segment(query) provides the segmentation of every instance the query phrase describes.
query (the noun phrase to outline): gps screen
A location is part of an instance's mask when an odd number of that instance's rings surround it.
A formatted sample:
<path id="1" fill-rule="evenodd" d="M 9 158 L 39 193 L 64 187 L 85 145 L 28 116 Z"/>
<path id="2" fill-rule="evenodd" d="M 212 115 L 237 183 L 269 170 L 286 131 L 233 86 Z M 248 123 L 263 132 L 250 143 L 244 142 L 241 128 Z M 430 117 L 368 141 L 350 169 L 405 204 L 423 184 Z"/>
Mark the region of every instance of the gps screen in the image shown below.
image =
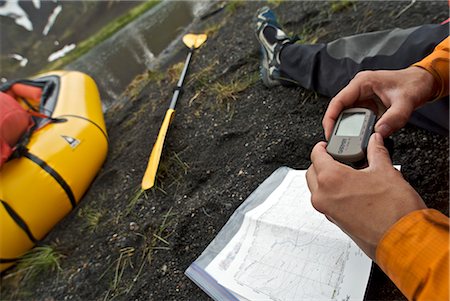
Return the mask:
<path id="1" fill-rule="evenodd" d="M 359 136 L 361 131 L 361 128 L 364 122 L 365 113 L 344 113 L 342 116 L 340 123 L 336 132 L 337 137 L 338 136 Z"/>

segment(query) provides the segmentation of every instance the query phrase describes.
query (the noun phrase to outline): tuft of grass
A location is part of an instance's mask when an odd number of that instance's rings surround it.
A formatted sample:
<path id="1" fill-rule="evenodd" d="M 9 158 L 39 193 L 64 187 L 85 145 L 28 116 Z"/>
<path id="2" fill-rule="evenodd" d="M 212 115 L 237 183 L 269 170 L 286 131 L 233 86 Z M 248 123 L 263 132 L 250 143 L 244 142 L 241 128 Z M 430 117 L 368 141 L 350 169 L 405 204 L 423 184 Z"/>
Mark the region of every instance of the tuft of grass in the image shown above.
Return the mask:
<path id="1" fill-rule="evenodd" d="M 103 28 L 98 32 L 89 38 L 79 43 L 76 48 L 65 56 L 47 65 L 41 72 L 52 70 L 59 69 L 78 58 L 103 41 L 110 37 L 122 28 L 127 24 L 134 20 L 148 10 L 156 5 L 162 1 L 159 0 L 149 0 L 132 9 L 122 16 L 111 22 Z"/>
<path id="2" fill-rule="evenodd" d="M 33 292 L 29 291 L 26 283 L 37 282 L 45 274 L 62 271 L 60 264 L 61 259 L 65 257 L 51 246 L 45 245 L 38 246 L 30 250 L 19 259 L 15 268 L 3 276 L 0 281 L 1 286 L 0 295 L 4 298 L 0 298 L 2 300 L 18 300 L 29 299 L 33 297 Z"/>
<path id="3" fill-rule="evenodd" d="M 209 93 L 215 95 L 218 102 L 221 105 L 227 104 L 231 101 L 236 101 L 238 94 L 244 91 L 249 87 L 254 84 L 260 79 L 257 73 L 254 74 L 246 77 L 242 79 L 241 78 L 232 80 L 229 83 L 217 82 L 211 85 L 209 89 Z"/>
<path id="4" fill-rule="evenodd" d="M 152 101 L 148 101 L 140 105 L 140 107 L 139 110 L 135 111 L 123 124 L 124 128 L 129 128 L 133 126 L 139 121 L 141 120 L 143 114 L 149 110 L 149 106 L 153 112 L 155 108 L 151 107 Z M 153 103 L 157 103 L 155 102 L 153 101 Z"/>
<path id="5" fill-rule="evenodd" d="M 327 32 L 325 28 L 321 27 L 318 29 L 314 29 L 308 26 L 304 26 L 301 32 L 297 34 L 300 38 L 299 42 L 297 43 L 304 44 L 316 44 L 320 38 L 321 38 L 327 34 Z M 293 32 L 292 35 L 294 35 Z"/>
<path id="6" fill-rule="evenodd" d="M 231 16 L 232 12 L 228 12 L 228 13 L 220 22 L 211 24 L 204 29 L 204 33 L 209 37 L 209 39 L 213 38 L 223 26 L 227 24 L 229 19 Z M 234 9 L 235 11 L 237 7 L 237 6 L 235 4 Z"/>
<path id="7" fill-rule="evenodd" d="M 122 295 L 127 295 L 138 281 L 146 265 L 151 265 L 153 258 L 154 250 L 170 250 L 170 243 L 168 240 L 173 233 L 176 224 L 175 219 L 176 214 L 172 213 L 172 206 L 163 217 L 160 225 L 154 230 L 149 230 L 147 235 L 140 234 L 144 240 L 144 244 L 140 258 L 135 257 L 138 251 L 132 247 L 125 247 L 119 250 L 118 258 L 112 262 L 100 277 L 99 280 L 103 278 L 107 273 L 110 270 L 114 267 L 114 275 L 112 278 L 109 290 L 105 293 L 104 300 L 109 300 Z M 123 276 L 126 270 L 130 271 L 135 274 L 133 277 L 125 278 Z M 139 264 L 134 266 L 133 262 Z M 139 267 L 136 272 L 137 265 Z"/>
<path id="8" fill-rule="evenodd" d="M 284 0 L 267 0 L 267 3 L 273 6 L 274 7 L 276 7 L 280 5 L 283 1 Z"/>
<path id="9" fill-rule="evenodd" d="M 232 0 L 227 3 L 225 7 L 225 10 L 227 13 L 224 18 L 220 22 L 212 24 L 211 24 L 204 29 L 204 33 L 210 38 L 214 37 L 217 33 L 227 22 L 229 18 L 237 9 L 245 4 L 245 0 Z"/>
<path id="10" fill-rule="evenodd" d="M 137 273 L 133 279 L 133 283 L 137 281 L 146 263 L 150 264 L 152 262 L 153 250 L 170 250 L 170 243 L 167 239 L 175 232 L 168 230 L 175 225 L 175 220 L 176 214 L 172 212 L 172 206 L 167 212 L 167 213 L 163 215 L 163 219 L 157 230 L 152 235 L 150 242 L 144 249 L 140 267 Z"/>
<path id="11" fill-rule="evenodd" d="M 172 65 L 167 71 L 167 77 L 170 83 L 174 83 L 177 82 L 180 76 L 184 66 L 184 61 Z"/>
<path id="12" fill-rule="evenodd" d="M 43 272 L 48 272 L 61 271 L 60 261 L 64 256 L 55 250 L 54 247 L 46 245 L 48 246 L 38 246 L 34 248 L 28 252 L 20 258 L 17 267 L 18 273 L 24 275 L 24 279 L 34 278 L 34 277 Z"/>
<path id="13" fill-rule="evenodd" d="M 119 250 L 119 257 L 116 262 L 116 265 L 114 277 L 112 285 L 112 289 L 115 290 L 118 288 L 121 282 L 123 274 L 126 268 L 129 266 L 133 267 L 131 259 L 134 255 L 135 251 L 135 248 L 131 247 L 126 247 Z"/>
<path id="14" fill-rule="evenodd" d="M 132 100 L 136 99 L 139 94 L 146 85 L 150 82 L 154 82 L 159 86 L 161 85 L 161 81 L 164 79 L 164 75 L 162 72 L 156 71 L 148 70 L 142 74 L 136 76 L 132 81 L 126 88 L 124 94 L 125 96 L 131 100 Z"/>
<path id="15" fill-rule="evenodd" d="M 173 152 L 173 155 L 172 160 L 174 160 L 179 167 L 183 170 L 185 176 L 188 172 L 189 166 L 186 162 L 182 161 L 178 154 L 175 152 Z"/>
<path id="16" fill-rule="evenodd" d="M 229 83 L 227 83 L 217 82 L 211 85 L 210 92 L 217 95 L 217 98 L 218 102 L 222 103 L 226 101 L 235 100 L 237 99 L 237 94 L 242 91 L 246 89 L 248 87 L 243 82 L 235 80 L 234 80 Z"/>
<path id="17" fill-rule="evenodd" d="M 103 300 L 111 300 L 120 295 L 129 292 L 124 288 L 126 284 L 122 284 L 123 276 L 124 272 L 129 268 L 134 269 L 133 261 L 133 257 L 135 254 L 136 248 L 128 246 L 120 249 L 118 258 L 111 264 L 108 267 L 98 280 L 101 280 L 114 265 L 114 276 L 111 281 L 110 286 Z"/>
<path id="18" fill-rule="evenodd" d="M 219 65 L 219 60 L 215 60 L 207 66 L 203 68 L 197 72 L 189 75 L 189 79 L 187 83 L 188 84 L 189 84 L 193 83 L 196 88 L 200 88 L 207 87 L 209 84 L 210 79 L 213 72 L 217 65 Z"/>
<path id="19" fill-rule="evenodd" d="M 230 0 L 225 9 L 229 14 L 230 14 L 234 13 L 237 9 L 245 4 L 245 1 L 241 0 Z"/>
<path id="20" fill-rule="evenodd" d="M 135 191 L 131 198 L 129 200 L 126 212 L 126 214 L 130 214 L 128 213 L 133 209 L 137 202 L 141 197 L 144 197 L 146 200 L 148 197 L 146 191 L 141 188 L 141 186 L 139 186 Z"/>
<path id="21" fill-rule="evenodd" d="M 78 215 L 82 218 L 86 219 L 85 220 L 86 225 L 87 229 L 91 232 L 94 232 L 97 228 L 101 218 L 103 216 L 102 212 L 96 211 L 92 208 L 88 207 L 84 207 L 86 208 L 80 208 Z"/>
<path id="22" fill-rule="evenodd" d="M 332 13 L 337 13 L 347 9 L 351 7 L 353 7 L 355 1 L 353 0 L 339 0 L 337 1 L 333 1 L 331 4 L 330 9 Z"/>
<path id="23" fill-rule="evenodd" d="M 180 153 L 172 152 L 167 154 L 163 155 L 159 165 L 155 183 L 156 183 L 155 188 L 160 190 L 165 193 L 164 189 L 167 185 L 167 187 L 171 187 L 175 184 L 180 185 L 182 177 L 187 174 L 189 169 L 189 165 L 180 158 Z"/>
<path id="24" fill-rule="evenodd" d="M 224 22 L 220 22 L 211 25 L 206 28 L 205 28 L 204 32 L 209 38 L 214 37 L 217 33 L 223 26 L 226 23 Z"/>

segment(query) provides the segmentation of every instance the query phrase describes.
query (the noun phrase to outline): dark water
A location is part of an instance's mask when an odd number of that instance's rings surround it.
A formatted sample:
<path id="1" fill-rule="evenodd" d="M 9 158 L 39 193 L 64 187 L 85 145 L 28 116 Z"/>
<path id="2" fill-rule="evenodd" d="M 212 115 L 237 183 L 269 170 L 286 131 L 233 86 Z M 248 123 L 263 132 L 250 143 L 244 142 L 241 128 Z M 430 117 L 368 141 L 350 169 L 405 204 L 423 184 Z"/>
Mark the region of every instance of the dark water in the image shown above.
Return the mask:
<path id="1" fill-rule="evenodd" d="M 7 79 L 12 79 L 33 76 L 45 67 L 51 54 L 56 52 L 68 45 L 73 44 L 77 45 L 97 32 L 104 26 L 134 7 L 140 5 L 142 1 L 115 1 L 111 0 L 103 1 L 78 1 L 4 0 L 0 2 L 0 77 Z M 24 59 L 18 61 L 20 57 Z"/>
<path id="2" fill-rule="evenodd" d="M 161 57 L 177 44 L 181 44 L 180 37 L 188 30 L 190 22 L 212 3 L 203 1 L 169 1 L 165 0 L 126 26 L 114 35 L 91 50 L 86 54 L 63 68 L 69 70 L 76 70 L 87 73 L 97 82 L 105 109 L 115 101 L 120 99 L 120 95 L 137 74 L 141 74 L 148 69 L 152 69 Z M 29 31 L 22 26 L 16 25 L 11 17 L 0 16 L 0 23 L 1 77 L 9 79 L 28 77 L 33 75 L 45 66 L 49 54 L 65 45 L 78 42 L 89 37 L 110 21 L 124 13 L 129 9 L 143 2 L 137 1 L 110 1 L 41 1 L 39 10 L 35 7 L 31 1 L 19 1 L 20 6 L 25 10 L 33 25 L 33 30 Z M 44 36 L 42 32 L 48 17 L 58 4 L 63 7 L 48 35 Z M 29 60 L 25 67 L 19 67 L 18 62 L 11 59 L 11 53 L 21 54 Z M 59 41 L 57 46 L 54 41 Z"/>

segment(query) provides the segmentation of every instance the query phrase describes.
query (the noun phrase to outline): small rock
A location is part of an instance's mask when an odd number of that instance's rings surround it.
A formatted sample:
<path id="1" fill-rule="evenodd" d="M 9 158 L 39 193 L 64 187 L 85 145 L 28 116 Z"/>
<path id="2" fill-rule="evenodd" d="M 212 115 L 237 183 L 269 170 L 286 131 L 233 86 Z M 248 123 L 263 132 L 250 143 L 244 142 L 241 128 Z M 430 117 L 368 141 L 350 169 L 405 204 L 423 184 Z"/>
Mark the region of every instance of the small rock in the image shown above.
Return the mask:
<path id="1" fill-rule="evenodd" d="M 130 222 L 129 227 L 130 231 L 137 231 L 139 228 L 138 224 L 134 222 Z"/>
<path id="2" fill-rule="evenodd" d="M 168 268 L 166 264 L 165 264 L 161 267 L 161 271 L 163 274 L 164 276 L 166 273 Z"/>

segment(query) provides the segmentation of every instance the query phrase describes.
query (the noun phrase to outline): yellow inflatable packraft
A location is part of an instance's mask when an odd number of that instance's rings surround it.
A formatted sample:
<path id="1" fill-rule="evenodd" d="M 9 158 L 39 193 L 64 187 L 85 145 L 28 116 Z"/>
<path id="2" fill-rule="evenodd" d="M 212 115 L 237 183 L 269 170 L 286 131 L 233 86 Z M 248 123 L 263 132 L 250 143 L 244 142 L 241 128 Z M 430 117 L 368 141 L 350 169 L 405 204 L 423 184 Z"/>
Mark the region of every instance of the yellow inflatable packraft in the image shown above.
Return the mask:
<path id="1" fill-rule="evenodd" d="M 70 71 L 59 71 L 42 75 L 32 81 L 45 85 L 40 105 L 40 113 L 50 116 L 53 121 L 42 126 L 32 133 L 23 155 L 8 161 L 0 168 L 0 272 L 4 270 L 15 263 L 20 256 L 30 249 L 40 240 L 67 214 L 76 206 L 101 167 L 107 155 L 108 141 L 99 93 L 94 80 L 83 73 Z"/>

